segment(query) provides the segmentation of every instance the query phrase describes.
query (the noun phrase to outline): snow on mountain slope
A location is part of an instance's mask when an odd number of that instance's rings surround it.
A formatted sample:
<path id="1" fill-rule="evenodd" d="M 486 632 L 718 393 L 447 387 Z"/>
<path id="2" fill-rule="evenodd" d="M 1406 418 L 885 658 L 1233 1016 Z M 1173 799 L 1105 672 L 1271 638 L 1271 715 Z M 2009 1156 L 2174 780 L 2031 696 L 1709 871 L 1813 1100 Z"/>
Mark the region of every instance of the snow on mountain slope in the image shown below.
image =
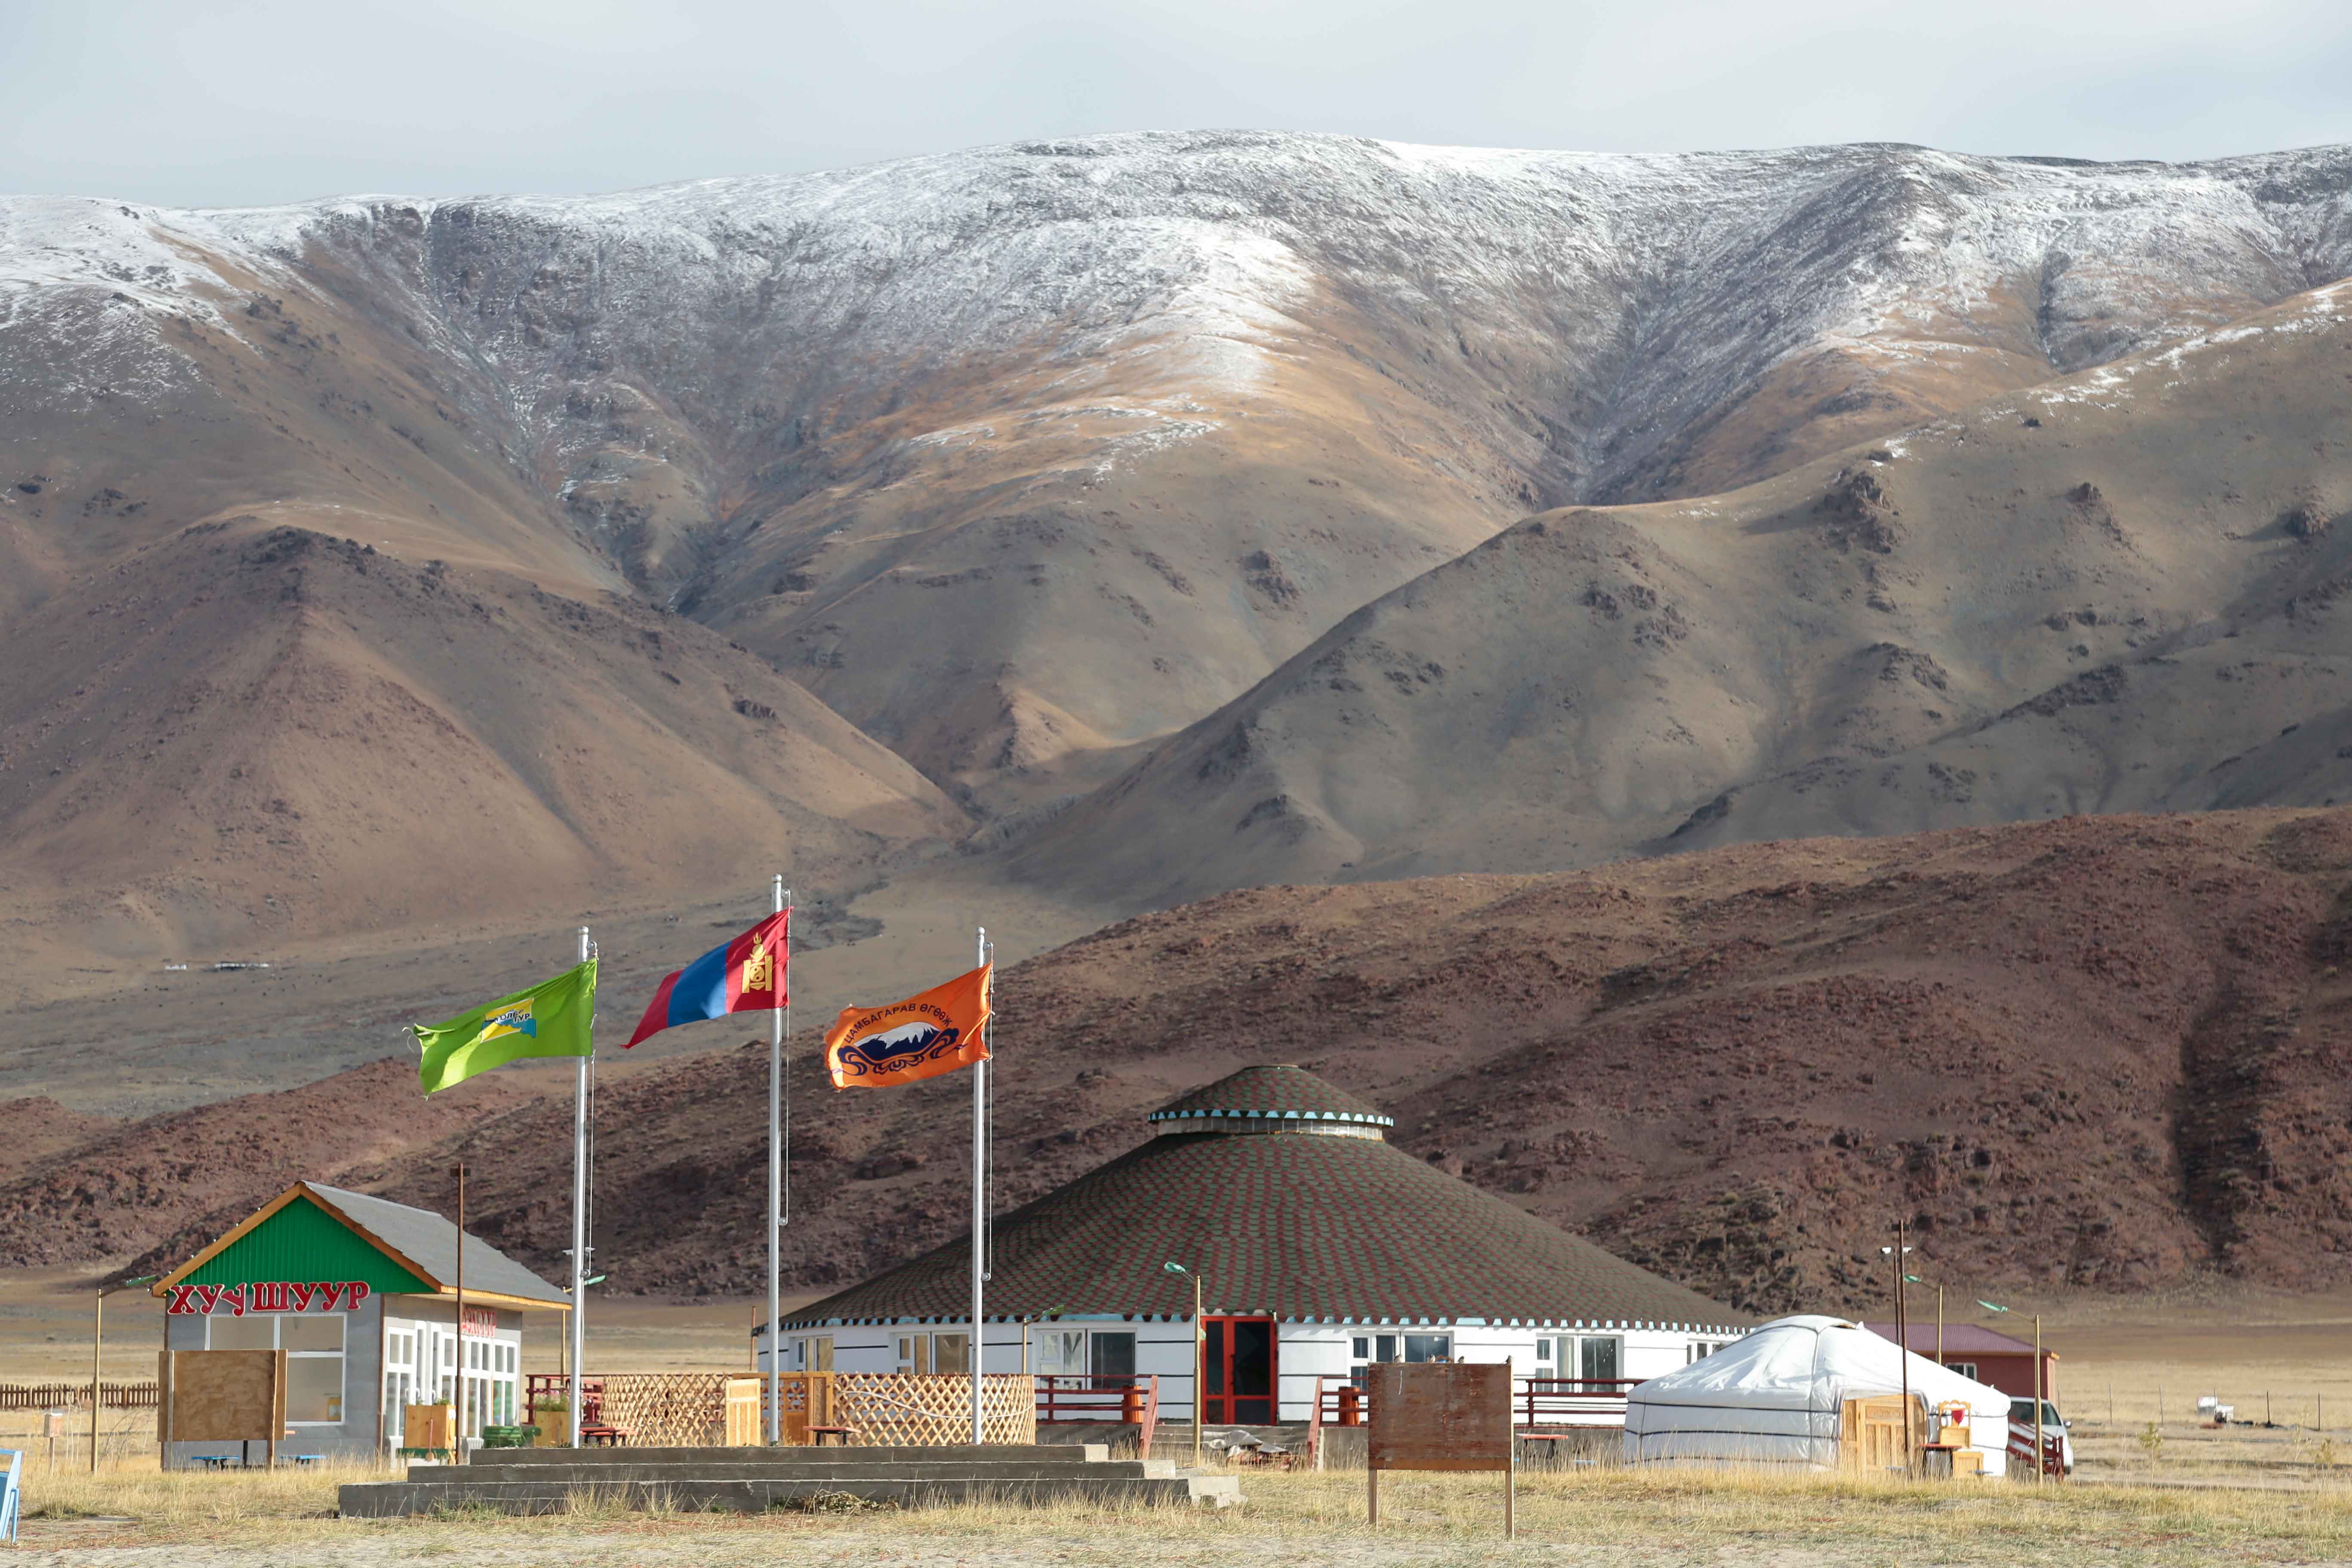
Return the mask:
<path id="1" fill-rule="evenodd" d="M 604 196 L 424 201 L 363 196 L 269 210 L 192 213 L 41 197 L 0 202 L 0 460 L 58 499 L 37 520 L 12 494 L 0 530 L 21 603 L 109 548 L 257 500 L 296 523 L 354 510 L 384 544 L 602 587 L 611 568 L 759 650 L 938 777 L 1053 791 L 1231 699 L 1358 605 L 1542 507 L 1716 491 L 2035 381 L 2210 329 L 2352 268 L 2352 150 L 2337 148 L 2180 166 L 1997 160 L 1883 145 L 1657 157 L 1438 149 L 1308 135 L 1206 132 L 1020 144 L 823 174 L 708 181 Z M 142 500 L 144 522 L 82 525 Z"/>

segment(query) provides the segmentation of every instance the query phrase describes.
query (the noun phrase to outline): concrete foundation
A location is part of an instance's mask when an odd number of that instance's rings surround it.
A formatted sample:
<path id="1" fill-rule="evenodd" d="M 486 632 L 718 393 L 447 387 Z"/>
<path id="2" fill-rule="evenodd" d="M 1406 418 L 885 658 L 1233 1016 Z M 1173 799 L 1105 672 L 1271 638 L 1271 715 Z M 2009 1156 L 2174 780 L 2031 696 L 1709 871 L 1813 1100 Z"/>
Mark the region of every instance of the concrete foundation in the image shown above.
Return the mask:
<path id="1" fill-rule="evenodd" d="M 1034 1504 L 1076 1500 L 1159 1505 L 1226 1505 L 1241 1496 L 1234 1477 L 1181 1474 L 1171 1460 L 1113 1460 L 1105 1445 L 1077 1443 L 1030 1447 L 484 1449 L 467 1466 L 412 1464 L 403 1481 L 346 1485 L 340 1489 L 340 1510 L 346 1517 L 390 1517 L 473 1506 L 517 1515 L 565 1512 L 583 1498 L 638 1508 L 653 1503 L 691 1511 L 759 1511 L 824 1495 L 844 1495 L 909 1508 L 982 1500 Z"/>

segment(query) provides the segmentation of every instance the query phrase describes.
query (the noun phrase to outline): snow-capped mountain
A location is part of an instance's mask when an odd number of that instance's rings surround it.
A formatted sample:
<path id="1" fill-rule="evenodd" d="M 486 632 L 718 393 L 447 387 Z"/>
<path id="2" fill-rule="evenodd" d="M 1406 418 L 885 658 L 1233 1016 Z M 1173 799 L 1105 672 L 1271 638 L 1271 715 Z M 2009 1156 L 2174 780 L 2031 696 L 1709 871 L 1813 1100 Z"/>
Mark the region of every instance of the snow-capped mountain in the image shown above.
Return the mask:
<path id="1" fill-rule="evenodd" d="M 1240 697 L 1352 613 L 1546 508 L 1707 496 L 2093 366 L 2195 339 L 2352 270 L 2352 147 L 2175 165 L 1971 157 L 1893 144 L 1656 157 L 1429 148 L 1310 135 L 1209 132 L 1020 144 L 816 175 L 709 181 L 592 197 L 344 198 L 263 210 L 181 212 L 96 199 L 0 202 L 0 616 L 92 591 L 93 573 L 191 524 L 310 527 L 415 562 L 507 572 L 570 595 L 637 594 L 723 630 L 1003 826 L 1116 777 L 1151 745 Z"/>

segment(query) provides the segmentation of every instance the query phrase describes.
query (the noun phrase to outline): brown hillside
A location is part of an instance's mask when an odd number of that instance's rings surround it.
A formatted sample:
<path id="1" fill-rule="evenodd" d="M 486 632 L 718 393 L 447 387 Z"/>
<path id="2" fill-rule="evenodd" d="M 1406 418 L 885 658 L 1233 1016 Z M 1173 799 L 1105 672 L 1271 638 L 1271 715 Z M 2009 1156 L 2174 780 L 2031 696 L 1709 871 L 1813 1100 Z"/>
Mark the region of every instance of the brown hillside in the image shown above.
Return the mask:
<path id="1" fill-rule="evenodd" d="M 0 887 L 16 915 L 10 945 L 46 942 L 121 956 L 180 957 L 235 934 L 288 943 L 363 931 L 378 937 L 463 921 L 532 920 L 608 895 L 704 889 L 728 876 L 748 850 L 846 879 L 894 847 L 960 833 L 964 819 L 926 780 L 773 669 L 707 629 L 614 595 L 587 604 L 499 574 L 400 562 L 349 541 L 245 520 L 184 530 L 0 626 Z"/>
<path id="2" fill-rule="evenodd" d="M 2083 818 L 1892 839 L 1756 845 L 1538 878 L 1485 876 L 1236 893 L 1117 925 L 1011 970 L 1002 981 L 998 1175 L 1008 1208 L 1135 1144 L 1148 1109 L 1248 1061 L 1295 1060 L 1392 1110 L 1402 1146 L 1698 1288 L 1753 1309 L 1867 1305 L 1881 1232 L 1907 1217 L 1938 1278 L 1959 1283 L 2140 1289 L 2214 1272 L 2294 1287 L 2336 1280 L 2352 1223 L 2337 1175 L 2352 1145 L 2352 977 L 2342 973 L 2352 892 L 2352 812 Z M 757 1042 L 614 1081 L 600 1103 L 597 1246 L 619 1289 L 740 1291 L 759 1278 L 765 1046 Z M 801 1042 L 788 1289 L 836 1287 L 947 1237 L 963 1221 L 966 1085 L 954 1078 L 887 1095 L 824 1091 Z M 391 1195 L 446 1203 L 446 1165 L 463 1152 L 486 1232 L 547 1268 L 564 1243 L 569 1102 L 561 1095 L 343 1173 Z M 0 1259 L 95 1258 L 147 1247 L 150 1263 L 233 1214 L 242 1196 L 192 1226 L 195 1205 L 124 1178 L 125 1149 L 152 1141 L 134 1128 L 0 1191 Z M 101 1194 L 62 1232 L 24 1195 L 29 1191 Z M 210 1108 L 220 1136 L 276 1113 L 259 1098 Z"/>
<path id="3" fill-rule="evenodd" d="M 1170 903 L 1242 885 L 1577 867 L 1642 852 L 1839 833 L 1878 834 L 2105 811 L 2327 804 L 2352 796 L 2352 285 L 2317 289 L 2235 328 L 1999 401 L 1724 497 L 1533 517 L 1353 615 L 1240 700 L 1197 723 L 1013 847 L 1010 868 L 1040 885 Z"/>

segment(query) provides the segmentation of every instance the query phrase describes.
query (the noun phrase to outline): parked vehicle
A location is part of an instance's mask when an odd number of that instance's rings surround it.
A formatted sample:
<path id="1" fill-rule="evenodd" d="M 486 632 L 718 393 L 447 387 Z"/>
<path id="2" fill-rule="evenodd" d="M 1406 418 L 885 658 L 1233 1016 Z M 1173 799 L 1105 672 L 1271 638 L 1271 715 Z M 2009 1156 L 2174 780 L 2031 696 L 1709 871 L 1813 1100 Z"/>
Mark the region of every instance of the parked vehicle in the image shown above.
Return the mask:
<path id="1" fill-rule="evenodd" d="M 2053 1401 L 2042 1402 L 2042 1427 L 2046 1454 L 2043 1472 L 2072 1476 L 2076 1462 L 2070 1430 Z M 2019 1396 L 2011 1401 L 2009 1452 L 2016 1465 L 2028 1468 L 2021 1472 L 2012 1468 L 2012 1473 L 2029 1473 L 2033 1461 L 2034 1401 L 2031 1396 Z"/>

